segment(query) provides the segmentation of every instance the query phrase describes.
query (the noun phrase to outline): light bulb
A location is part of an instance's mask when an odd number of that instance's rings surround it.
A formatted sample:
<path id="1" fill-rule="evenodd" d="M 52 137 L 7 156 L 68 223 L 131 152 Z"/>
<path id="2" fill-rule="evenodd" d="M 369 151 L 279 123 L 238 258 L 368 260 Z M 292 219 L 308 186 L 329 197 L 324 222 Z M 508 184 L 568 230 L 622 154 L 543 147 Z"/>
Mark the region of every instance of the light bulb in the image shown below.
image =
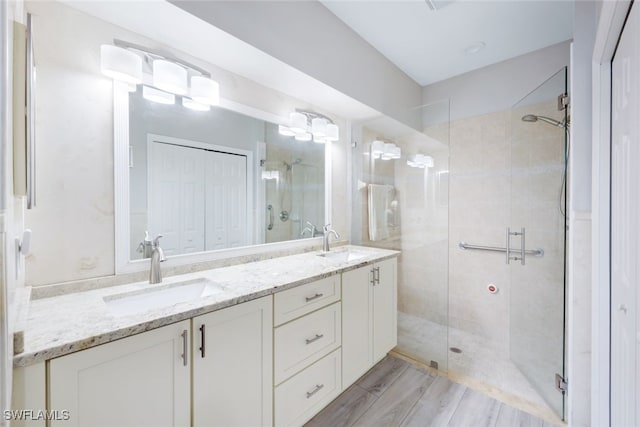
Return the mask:
<path id="1" fill-rule="evenodd" d="M 183 95 L 187 93 L 187 70 L 181 66 L 173 62 L 166 60 L 160 59 L 153 61 L 153 80 L 154 86 L 162 90 L 179 95 Z"/>

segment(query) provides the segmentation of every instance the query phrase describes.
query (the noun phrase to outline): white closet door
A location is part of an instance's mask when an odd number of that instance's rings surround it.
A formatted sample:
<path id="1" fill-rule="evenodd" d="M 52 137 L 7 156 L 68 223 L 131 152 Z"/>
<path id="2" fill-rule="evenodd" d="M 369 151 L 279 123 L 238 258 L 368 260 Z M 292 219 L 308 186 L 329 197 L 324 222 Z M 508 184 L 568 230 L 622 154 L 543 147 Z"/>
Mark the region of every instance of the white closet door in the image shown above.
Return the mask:
<path id="1" fill-rule="evenodd" d="M 640 422 L 640 319 L 638 313 L 640 293 L 637 288 L 640 277 L 638 263 L 640 256 L 639 244 L 640 238 L 640 125 L 640 79 L 640 7 L 634 4 L 624 28 L 613 62 L 612 123 L 611 252 L 611 299 L 611 426 L 639 426 Z"/>
<path id="2" fill-rule="evenodd" d="M 246 201 L 247 185 L 246 156 L 215 152 L 207 152 L 206 181 L 206 250 L 243 246 L 247 244 L 247 205 Z"/>
<path id="3" fill-rule="evenodd" d="M 148 167 L 149 221 L 150 233 L 152 238 L 159 234 L 163 234 L 162 245 L 166 255 L 170 255 L 203 251 L 205 227 L 204 214 L 204 180 L 205 162 L 202 150 L 161 143 L 150 143 Z"/>

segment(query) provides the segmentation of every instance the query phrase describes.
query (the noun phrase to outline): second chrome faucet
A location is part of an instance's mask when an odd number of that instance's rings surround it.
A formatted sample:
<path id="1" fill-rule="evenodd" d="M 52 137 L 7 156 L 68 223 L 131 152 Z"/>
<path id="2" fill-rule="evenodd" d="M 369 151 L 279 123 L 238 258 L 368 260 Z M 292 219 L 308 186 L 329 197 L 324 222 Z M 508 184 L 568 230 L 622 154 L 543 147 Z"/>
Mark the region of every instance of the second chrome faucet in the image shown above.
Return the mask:
<path id="1" fill-rule="evenodd" d="M 332 233 L 335 239 L 340 239 L 340 235 L 334 230 L 331 228 L 331 224 L 326 224 L 323 228 L 324 233 L 323 238 L 323 252 L 330 252 L 329 237 Z"/>

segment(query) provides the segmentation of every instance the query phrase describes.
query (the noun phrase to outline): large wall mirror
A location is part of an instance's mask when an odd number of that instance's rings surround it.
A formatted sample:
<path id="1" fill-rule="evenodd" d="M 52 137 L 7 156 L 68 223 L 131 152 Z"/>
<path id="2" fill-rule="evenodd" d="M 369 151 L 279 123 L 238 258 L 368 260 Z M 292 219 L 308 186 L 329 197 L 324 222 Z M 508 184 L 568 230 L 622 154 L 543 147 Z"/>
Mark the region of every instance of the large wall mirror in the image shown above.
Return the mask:
<path id="1" fill-rule="evenodd" d="M 166 255 L 175 255 L 293 240 L 312 236 L 305 229 L 310 224 L 320 229 L 324 219 L 325 145 L 296 141 L 293 137 L 280 135 L 277 124 L 219 107 L 204 111 L 196 111 L 186 108 L 180 103 L 168 105 L 144 99 L 140 85 L 136 91 L 128 94 L 128 112 L 129 161 L 127 167 L 129 174 L 129 258 L 135 260 L 149 256 L 149 241 L 159 234 Z"/>
<path id="2" fill-rule="evenodd" d="M 34 37 L 38 78 L 37 86 L 39 206 L 26 214 L 25 224 L 34 231 L 33 253 L 27 260 L 27 283 L 35 286 L 148 269 L 145 241 L 162 234 L 161 244 L 173 265 L 262 252 L 260 245 L 297 241 L 297 246 L 310 246 L 311 232 L 302 233 L 309 223 L 318 228 L 327 222 L 330 192 L 330 144 L 298 141 L 277 131 L 295 108 L 310 108 L 308 104 L 216 66 L 211 58 L 201 59 L 181 24 L 168 35 L 159 31 L 158 41 L 125 28 L 90 15 L 68 4 L 57 2 L 27 2 L 27 8 L 34 16 Z M 101 73 L 101 44 L 113 44 L 116 39 L 161 51 L 208 71 L 220 84 L 221 104 L 199 112 L 185 107 L 179 95 L 170 106 L 145 99 L 141 84 L 132 91 Z M 107 2 L 99 4 L 119 17 L 127 13 Z M 274 244 L 268 248 L 283 249 L 292 247 Z M 170 12 L 172 5 L 161 3 Z M 150 76 L 145 68 L 145 83 Z"/>

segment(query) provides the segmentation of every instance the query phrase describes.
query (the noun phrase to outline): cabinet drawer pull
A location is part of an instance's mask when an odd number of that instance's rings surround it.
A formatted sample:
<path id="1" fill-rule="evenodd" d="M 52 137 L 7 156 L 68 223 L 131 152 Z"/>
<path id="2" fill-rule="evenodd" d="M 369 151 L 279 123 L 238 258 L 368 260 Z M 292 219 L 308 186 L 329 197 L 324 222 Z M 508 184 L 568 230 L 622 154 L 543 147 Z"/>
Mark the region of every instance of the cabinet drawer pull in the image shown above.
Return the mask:
<path id="1" fill-rule="evenodd" d="M 324 337 L 324 335 L 322 334 L 317 334 L 312 338 L 310 338 L 305 340 L 307 345 L 312 343 Z"/>
<path id="2" fill-rule="evenodd" d="M 322 297 L 323 295 L 323 293 L 316 293 L 316 294 L 310 297 L 306 297 L 306 302 L 309 302 Z"/>
<path id="3" fill-rule="evenodd" d="M 202 324 L 199 329 L 201 333 L 201 345 L 200 349 L 201 353 L 201 358 L 204 358 L 205 356 L 205 324 Z"/>
<path id="4" fill-rule="evenodd" d="M 188 331 L 185 329 L 181 335 L 183 340 L 183 352 L 182 356 L 183 360 L 183 365 L 187 367 L 188 361 Z"/>
<path id="5" fill-rule="evenodd" d="M 314 395 L 324 387 L 324 384 L 317 384 L 312 391 L 306 393 L 306 395 L 307 399 L 311 398 Z"/>

